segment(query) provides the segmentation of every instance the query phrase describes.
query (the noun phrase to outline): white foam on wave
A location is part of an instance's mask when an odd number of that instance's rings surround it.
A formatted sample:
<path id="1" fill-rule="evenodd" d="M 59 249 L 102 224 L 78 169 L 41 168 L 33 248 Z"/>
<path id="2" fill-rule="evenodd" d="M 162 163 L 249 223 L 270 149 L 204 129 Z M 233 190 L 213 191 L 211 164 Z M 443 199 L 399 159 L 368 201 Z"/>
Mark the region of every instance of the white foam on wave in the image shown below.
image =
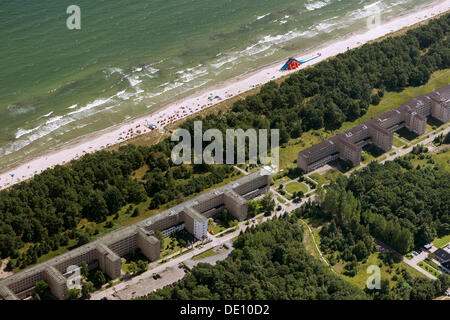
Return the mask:
<path id="1" fill-rule="evenodd" d="M 228 57 L 223 57 L 219 59 L 218 59 L 216 63 L 211 63 L 210 65 L 217 69 L 218 69 L 227 64 L 235 62 L 238 58 L 238 56 L 226 56 Z"/>
<path id="2" fill-rule="evenodd" d="M 64 117 L 60 116 L 55 116 L 57 117 L 50 118 L 50 119 L 46 121 L 46 124 L 50 124 L 60 120 Z"/>
<path id="3" fill-rule="evenodd" d="M 259 16 L 258 15 L 257 20 L 260 20 L 269 15 L 271 14 L 269 13 L 265 14 L 261 16 Z"/>
<path id="4" fill-rule="evenodd" d="M 116 67 L 112 68 L 109 69 L 109 74 L 111 75 L 115 73 L 123 74 L 123 69 Z"/>
<path id="5" fill-rule="evenodd" d="M 34 110 L 35 108 L 32 106 L 13 105 L 9 105 L 7 108 L 10 114 L 16 115 L 20 115 L 25 114 L 29 112 Z"/>
<path id="6" fill-rule="evenodd" d="M 313 11 L 321 8 L 329 4 L 331 0 L 326 0 L 322 1 L 318 1 L 310 3 L 305 4 L 306 9 L 309 11 Z"/>
<path id="7" fill-rule="evenodd" d="M 31 133 L 39 129 L 41 127 L 39 126 L 36 127 L 31 129 L 27 129 L 19 128 L 15 136 L 16 139 L 18 139 L 23 136 Z"/>
<path id="8" fill-rule="evenodd" d="M 151 65 L 148 65 L 143 68 L 144 74 L 144 76 L 151 77 L 149 78 L 154 78 L 156 73 L 157 73 L 161 70 L 156 68 Z"/>
<path id="9" fill-rule="evenodd" d="M 52 111 L 48 113 L 39 117 L 38 119 L 37 117 L 38 120 L 42 118 L 46 118 L 53 114 L 53 111 Z"/>
<path id="10" fill-rule="evenodd" d="M 402 1 L 396 3 L 392 3 L 388 4 L 380 1 L 367 5 L 363 7 L 353 11 L 347 14 L 343 21 L 345 21 L 348 25 L 356 21 L 367 18 L 374 15 L 376 8 L 378 8 L 378 10 L 384 14 L 388 13 L 388 12 L 392 11 L 393 7 L 403 3 Z"/>
<path id="11" fill-rule="evenodd" d="M 139 77 L 137 76 L 128 76 L 126 77 L 129 82 L 131 87 L 135 87 L 139 85 L 144 80 L 139 79 Z"/>
<path id="12" fill-rule="evenodd" d="M 337 28 L 333 28 L 339 24 L 337 23 L 330 23 L 322 22 L 324 23 L 320 23 L 314 27 L 314 28 L 320 32 L 324 31 L 326 32 L 330 32 L 336 29 Z"/>
<path id="13" fill-rule="evenodd" d="M 274 35 L 268 35 L 264 37 L 255 44 L 252 45 L 241 51 L 240 54 L 242 56 L 252 56 L 266 51 L 275 45 L 279 45 L 297 38 L 302 37 L 310 38 L 318 34 L 312 30 L 300 31 L 292 30 L 284 34 Z"/>
<path id="14" fill-rule="evenodd" d="M 20 129 L 16 135 L 17 140 L 13 142 L 7 147 L 0 149 L 0 155 L 7 155 L 17 151 L 27 146 L 31 143 L 41 138 L 46 136 L 51 133 L 72 122 L 76 120 L 72 118 L 65 118 L 61 116 L 59 117 L 55 117 L 47 121 L 44 125 L 40 125 L 32 129 L 28 130 Z M 18 139 L 22 137 L 22 139 Z"/>
<path id="15" fill-rule="evenodd" d="M 115 97 L 113 96 L 110 97 L 105 99 L 102 98 L 98 99 L 97 99 L 91 103 L 89 103 L 83 107 L 80 108 L 74 111 L 68 113 L 67 115 L 72 115 L 80 113 L 91 109 L 104 104 L 110 101 Z"/>
<path id="16" fill-rule="evenodd" d="M 208 74 L 208 70 L 205 66 L 204 68 L 202 64 L 200 64 L 195 67 L 191 68 L 187 68 L 183 70 L 178 71 L 175 73 L 179 76 L 177 80 L 182 82 L 183 83 L 187 83 L 192 81 L 204 75 Z"/>

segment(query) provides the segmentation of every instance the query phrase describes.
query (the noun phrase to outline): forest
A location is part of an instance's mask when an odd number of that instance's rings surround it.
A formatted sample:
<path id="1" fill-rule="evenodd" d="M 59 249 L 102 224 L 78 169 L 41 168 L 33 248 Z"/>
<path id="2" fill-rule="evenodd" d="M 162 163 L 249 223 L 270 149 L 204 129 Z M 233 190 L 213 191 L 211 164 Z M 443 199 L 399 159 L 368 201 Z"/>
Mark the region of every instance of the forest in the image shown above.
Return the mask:
<path id="1" fill-rule="evenodd" d="M 139 204 L 151 197 L 149 209 L 154 209 L 173 200 L 180 202 L 187 197 L 221 182 L 232 175 L 235 171 L 232 166 L 225 165 L 215 166 L 202 165 L 186 166 L 174 166 L 169 157 L 169 149 L 160 148 L 165 144 L 148 147 L 137 147 L 130 145 L 121 148 L 116 152 L 108 152 L 102 151 L 87 155 L 67 166 L 57 166 L 44 172 L 28 182 L 24 182 L 0 192 L 0 257 L 18 258 L 10 261 L 10 268 L 22 268 L 35 263 L 39 257 L 62 246 L 66 246 L 71 238 L 76 240 L 76 246 L 82 245 L 90 241 L 90 235 L 86 232 L 76 229 L 82 219 L 98 222 L 104 222 L 108 216 L 115 215 L 125 204 Z M 132 176 L 132 172 L 146 165 L 149 167 L 140 182 Z M 32 243 L 25 252 L 18 252 L 24 243 Z"/>
<path id="2" fill-rule="evenodd" d="M 373 162 L 361 171 L 354 172 L 350 177 L 340 176 L 325 189 L 319 188 L 316 200 L 307 203 L 292 213 L 250 228 L 236 239 L 231 255 L 215 265 L 200 263 L 179 283 L 158 290 L 142 298 L 151 300 L 160 299 L 303 299 L 381 299 L 429 300 L 442 295 L 450 284 L 450 276 L 442 275 L 436 280 L 413 276 L 404 268 L 396 268 L 393 285 L 386 279 L 382 279 L 380 290 L 361 290 L 341 279 L 321 262 L 309 254 L 303 245 L 303 230 L 297 219 L 309 217 L 326 221 L 320 232 L 320 250 L 327 255 L 331 255 L 330 264 L 335 265 L 338 259 L 346 262 L 344 274 L 351 277 L 356 274 L 359 263 L 376 251 L 374 237 L 402 253 L 406 253 L 414 247 L 432 241 L 436 235 L 449 234 L 450 173 L 444 170 L 425 168 L 412 168 L 406 169 L 395 161 L 382 164 Z M 390 254 L 381 254 L 382 263 L 392 265 L 396 257 Z M 416 147 L 413 154 L 423 152 L 423 148 Z"/>
<path id="3" fill-rule="evenodd" d="M 105 221 L 106 217 L 116 214 L 125 205 L 141 203 L 151 198 L 149 209 L 155 209 L 172 201 L 182 201 L 183 197 L 192 195 L 223 181 L 232 174 L 233 169 L 227 166 L 194 165 L 193 167 L 172 165 L 170 155 L 174 143 L 167 139 L 153 146 L 123 146 L 117 151 L 102 151 L 87 155 L 66 165 L 49 169 L 30 180 L 0 191 L 0 257 L 19 258 L 16 267 L 22 268 L 34 263 L 40 256 L 67 244 L 69 238 L 76 238 L 78 246 L 89 241 L 89 236 L 76 229 L 82 219 L 97 222 Z M 236 102 L 230 112 L 208 115 L 203 121 L 203 129 L 216 128 L 222 131 L 228 128 L 280 129 L 280 145 L 308 130 L 321 128 L 332 129 L 339 128 L 344 121 L 352 121 L 363 115 L 370 104 L 378 104 L 385 91 L 400 91 L 407 86 L 418 86 L 426 83 L 433 72 L 450 66 L 450 39 L 448 39 L 450 15 L 445 15 L 413 30 L 403 35 L 368 44 L 291 75 L 280 84 L 272 82 L 262 86 L 259 93 Z M 145 166 L 149 168 L 141 180 L 133 177 L 133 172 Z M 181 125 L 190 131 L 193 137 L 193 121 L 198 120 L 197 116 Z M 404 219 L 402 227 L 408 230 L 414 229 Z M 25 244 L 32 244 L 25 252 L 18 254 Z M 416 232 L 419 239 L 421 234 L 433 231 Z M 378 213 L 374 208 L 371 213 Z M 403 214 L 411 214 L 409 210 Z"/>
<path id="4" fill-rule="evenodd" d="M 385 92 L 390 91 L 401 92 L 405 87 L 418 86 L 427 83 L 432 73 L 450 67 L 450 39 L 448 39 L 450 15 L 445 15 L 438 19 L 432 20 L 429 24 L 410 30 L 402 36 L 390 37 L 382 41 L 366 44 L 359 48 L 347 52 L 291 75 L 279 85 L 273 81 L 262 86 L 259 93 L 236 102 L 230 112 L 216 116 L 210 115 L 203 119 L 203 129 L 216 128 L 223 131 L 228 128 L 280 129 L 280 146 L 291 138 L 298 138 L 307 130 L 324 128 L 328 130 L 338 129 L 344 121 L 353 121 L 365 114 L 370 104 L 378 105 Z M 193 133 L 193 121 L 199 120 L 199 116 L 187 121 L 181 126 Z"/>
<path id="5" fill-rule="evenodd" d="M 321 262 L 308 253 L 303 244 L 303 230 L 298 220 L 305 212 L 297 211 L 292 214 L 274 219 L 248 229 L 239 235 L 233 245 L 234 249 L 226 259 L 218 262 L 215 266 L 205 263 L 200 263 L 191 270 L 180 282 L 167 286 L 138 299 L 155 300 L 189 300 L 193 299 L 228 300 L 256 299 L 263 300 L 357 300 L 380 299 L 402 299 L 421 300 L 432 299 L 443 294 L 450 284 L 449 276 L 442 276 L 435 281 L 421 277 L 417 278 L 410 275 L 406 269 L 398 269 L 399 274 L 395 286 L 389 289 L 389 281 L 382 278 L 380 290 L 362 290 L 347 282 L 333 272 Z M 303 210 L 308 210 L 314 206 L 310 205 Z"/>
<path id="6" fill-rule="evenodd" d="M 209 264 L 200 263 L 179 283 L 157 290 L 144 298 L 149 300 L 160 299 L 213 299 L 233 299 L 237 300 L 248 299 L 290 299 L 297 300 L 302 299 L 311 300 L 318 299 L 322 300 L 367 299 L 367 295 L 359 289 L 351 285 L 333 273 L 324 265 L 309 254 L 302 244 L 303 230 L 294 215 L 290 218 L 286 217 L 280 219 L 276 218 L 270 221 L 249 229 L 240 235 L 234 243 L 234 249 L 229 257 L 213 266 Z"/>
<path id="7" fill-rule="evenodd" d="M 415 168 L 409 163 L 409 159 L 425 149 L 419 145 L 409 154 L 401 158 L 381 164 L 373 162 L 363 169 L 355 172 L 349 177 L 341 176 L 324 189 L 319 189 L 317 201 L 309 204 L 297 210 L 297 214 L 302 217 L 323 218 L 326 222 L 320 232 L 321 240 L 321 250 L 332 257 L 329 262 L 333 265 L 340 260 L 345 262 L 345 274 L 349 276 L 355 276 L 357 263 L 366 259 L 371 253 L 375 252 L 375 245 L 374 238 L 389 246 L 402 254 L 406 254 L 414 248 L 418 248 L 433 241 L 436 237 L 440 237 L 450 234 L 450 173 L 437 165 L 423 168 L 419 166 Z"/>

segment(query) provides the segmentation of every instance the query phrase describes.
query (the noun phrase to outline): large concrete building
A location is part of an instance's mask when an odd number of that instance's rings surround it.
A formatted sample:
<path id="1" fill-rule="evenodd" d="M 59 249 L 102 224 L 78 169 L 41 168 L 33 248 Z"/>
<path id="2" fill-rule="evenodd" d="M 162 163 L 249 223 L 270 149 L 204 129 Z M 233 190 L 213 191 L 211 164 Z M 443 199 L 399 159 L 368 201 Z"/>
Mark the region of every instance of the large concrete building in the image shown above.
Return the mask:
<path id="1" fill-rule="evenodd" d="M 84 260 L 90 269 L 100 268 L 113 279 L 121 275 L 121 257 L 136 249 L 140 250 L 151 262 L 160 258 L 160 242 L 153 234 L 157 230 L 166 235 L 184 228 L 200 240 L 207 235 L 208 218 L 221 211 L 226 209 L 239 220 L 246 219 L 248 200 L 267 192 L 270 187 L 270 172 L 263 169 L 228 184 L 180 204 L 136 224 L 118 229 L 92 242 L 26 270 L 13 275 L 0 281 L 0 297 L 10 300 L 23 299 L 33 294 L 36 281 L 43 280 L 47 282 L 52 293 L 57 299 L 64 299 L 73 274 L 73 268 L 79 267 Z"/>
<path id="2" fill-rule="evenodd" d="M 362 148 L 369 144 L 373 144 L 386 152 L 392 148 L 393 138 L 393 133 L 401 128 L 405 128 L 419 135 L 424 135 L 428 116 L 430 116 L 444 123 L 450 120 L 450 85 L 447 85 L 427 95 L 421 96 L 406 103 L 394 110 L 389 111 L 361 125 L 355 127 L 298 153 L 297 166 L 306 172 L 310 172 L 326 164 L 339 159 L 351 162 L 353 166 L 359 165 L 361 158 Z"/>

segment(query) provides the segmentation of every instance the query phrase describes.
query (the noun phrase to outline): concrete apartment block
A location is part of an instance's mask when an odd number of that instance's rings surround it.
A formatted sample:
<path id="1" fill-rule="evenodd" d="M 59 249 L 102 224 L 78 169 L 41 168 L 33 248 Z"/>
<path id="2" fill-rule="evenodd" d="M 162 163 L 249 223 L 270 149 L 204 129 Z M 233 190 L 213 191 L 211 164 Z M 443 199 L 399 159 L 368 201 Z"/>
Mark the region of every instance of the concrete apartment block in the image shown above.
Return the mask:
<path id="1" fill-rule="evenodd" d="M 450 120 L 450 91 L 447 87 L 443 87 L 430 94 L 429 97 L 431 100 L 431 106 L 432 110 L 431 113 L 433 117 L 444 123 Z"/>
<path id="2" fill-rule="evenodd" d="M 247 217 L 247 200 L 251 199 L 268 191 L 270 187 L 270 172 L 263 169 L 224 186 L 201 195 L 151 217 L 136 224 L 115 230 L 90 243 L 58 256 L 50 260 L 13 275 L 0 281 L 0 296 L 6 299 L 23 299 L 33 294 L 36 281 L 45 280 L 49 285 L 51 292 L 59 299 L 65 299 L 69 280 L 73 273 L 68 267 L 79 266 L 85 261 L 90 270 L 98 267 L 112 278 L 120 277 L 121 269 L 121 257 L 138 248 L 152 261 L 159 259 L 160 255 L 160 242 L 154 235 L 154 230 L 162 231 L 172 228 L 178 228 L 182 225 L 197 238 L 200 239 L 207 235 L 208 218 L 226 207 L 238 220 Z"/>
<path id="3" fill-rule="evenodd" d="M 53 295 L 57 298 L 61 300 L 65 299 L 67 287 L 67 280 L 57 269 L 52 266 L 48 266 L 48 267 L 44 269 L 43 277 L 45 281 L 49 284 L 49 287 Z"/>
<path id="4" fill-rule="evenodd" d="M 398 130 L 404 127 L 413 132 L 419 135 L 425 134 L 427 119 L 430 116 L 444 123 L 450 120 L 450 84 L 443 87 L 429 94 L 414 99 L 404 104 L 398 108 L 387 112 L 361 125 L 355 127 L 298 153 L 297 166 L 307 173 L 315 170 L 322 166 L 339 158 L 343 160 L 349 161 L 355 166 L 360 165 L 362 148 L 368 144 L 373 144 L 386 152 L 392 148 L 393 138 L 393 133 Z"/>
<path id="5" fill-rule="evenodd" d="M 366 123 L 369 128 L 369 134 L 371 143 L 386 152 L 390 150 L 392 148 L 393 138 L 393 131 L 386 129 L 377 123 Z M 359 163 L 361 161 L 358 161 L 358 165 Z"/>
<path id="6" fill-rule="evenodd" d="M 117 255 L 103 243 L 97 243 L 97 258 L 99 265 L 99 267 L 113 279 L 120 275 L 121 264 L 120 257 Z"/>
<path id="7" fill-rule="evenodd" d="M 199 239 L 203 238 L 207 233 L 207 219 L 217 213 L 225 209 L 229 210 L 231 214 L 240 220 L 244 219 L 247 215 L 247 201 L 259 195 L 267 192 L 270 187 L 270 173 L 266 170 L 262 170 L 246 176 L 217 189 L 208 192 L 169 209 L 144 221 L 138 224 L 146 230 L 165 230 L 184 223 L 187 230 Z"/>
<path id="8" fill-rule="evenodd" d="M 238 194 L 233 190 L 227 190 L 224 194 L 224 200 L 225 206 L 230 213 L 231 214 L 239 221 L 241 221 L 247 217 L 248 209 L 248 202 L 245 198 Z"/>
<path id="9" fill-rule="evenodd" d="M 199 211 L 198 211 L 192 207 L 186 206 L 181 213 L 185 226 L 186 230 L 192 234 L 198 239 L 202 238 L 206 235 L 207 231 L 208 224 L 208 220 L 205 216 L 201 215 Z"/>
<path id="10" fill-rule="evenodd" d="M 0 296 L 4 298 L 6 300 L 19 300 L 19 299 L 8 287 L 4 286 L 0 286 Z"/>
<path id="11" fill-rule="evenodd" d="M 153 261 L 159 259 L 160 255 L 160 242 L 157 238 L 152 235 L 154 234 L 142 228 L 138 228 L 137 241 L 137 247 L 139 247 L 144 255 L 151 261 Z"/>

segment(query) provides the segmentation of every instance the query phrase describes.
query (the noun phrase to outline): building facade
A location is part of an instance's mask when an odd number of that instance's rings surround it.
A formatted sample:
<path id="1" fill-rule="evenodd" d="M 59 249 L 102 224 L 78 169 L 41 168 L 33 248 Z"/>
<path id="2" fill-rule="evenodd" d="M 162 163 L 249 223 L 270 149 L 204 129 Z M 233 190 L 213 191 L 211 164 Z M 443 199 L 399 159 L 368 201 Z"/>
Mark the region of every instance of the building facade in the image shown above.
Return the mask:
<path id="1" fill-rule="evenodd" d="M 427 117 L 432 117 L 444 123 L 450 120 L 450 85 L 447 85 L 427 95 L 421 96 L 406 103 L 394 110 L 389 111 L 361 125 L 355 127 L 298 153 L 297 166 L 307 173 L 315 170 L 329 163 L 338 159 L 351 162 L 353 166 L 358 166 L 361 160 L 362 148 L 371 143 L 386 152 L 392 148 L 393 138 L 394 132 L 402 128 L 406 128 L 417 135 L 421 135 L 425 133 L 427 121 Z"/>
<path id="2" fill-rule="evenodd" d="M 208 218 L 226 207 L 232 215 L 241 220 L 247 216 L 247 201 L 268 191 L 270 187 L 270 172 L 263 169 L 224 186 L 201 195 L 151 217 L 134 225 L 121 228 L 111 232 L 92 242 L 40 264 L 6 278 L 0 281 L 0 296 L 7 300 L 23 299 L 33 294 L 36 282 L 42 280 L 47 282 L 52 293 L 58 299 L 65 299 L 69 287 L 72 281 L 73 269 L 79 267 L 83 261 L 88 265 L 89 269 L 99 268 L 113 279 L 121 275 L 121 257 L 138 248 L 151 262 L 160 258 L 160 241 L 153 235 L 156 230 L 166 233 L 184 228 L 198 239 L 207 236 Z"/>

